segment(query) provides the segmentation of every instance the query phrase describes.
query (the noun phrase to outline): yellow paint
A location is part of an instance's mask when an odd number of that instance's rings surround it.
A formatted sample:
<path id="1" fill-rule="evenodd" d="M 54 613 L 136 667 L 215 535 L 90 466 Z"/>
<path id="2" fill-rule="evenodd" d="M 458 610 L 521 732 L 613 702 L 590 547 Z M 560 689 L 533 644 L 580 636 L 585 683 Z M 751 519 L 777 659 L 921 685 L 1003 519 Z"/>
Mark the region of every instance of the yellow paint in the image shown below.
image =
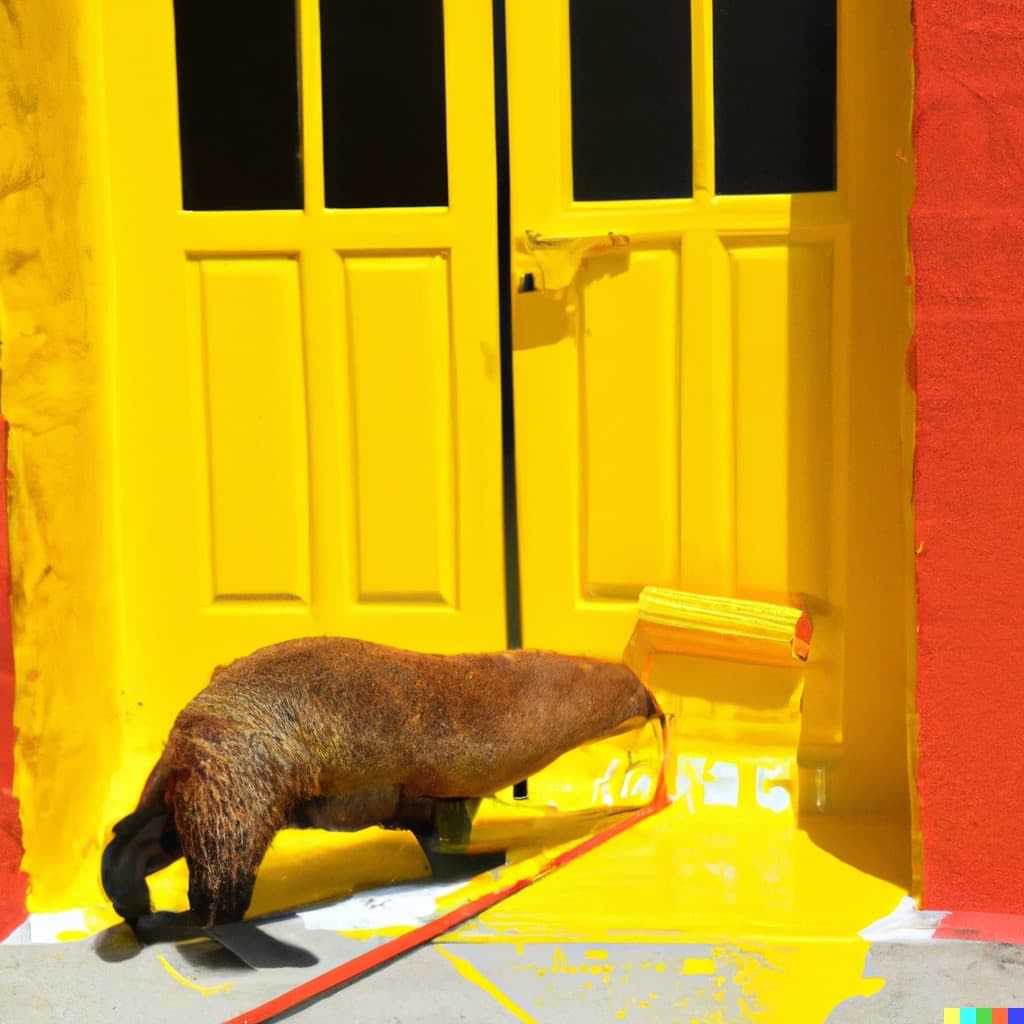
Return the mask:
<path id="1" fill-rule="evenodd" d="M 738 1004 L 744 1020 L 779 1023 L 822 1020 L 843 999 L 876 994 L 883 982 L 862 978 L 868 944 L 857 933 L 890 911 L 906 889 L 884 878 L 903 877 L 905 823 L 897 816 L 885 820 L 831 815 L 810 823 L 808 832 L 797 827 L 796 761 L 803 676 L 801 663 L 760 665 L 663 652 L 648 642 L 645 658 L 651 684 L 671 722 L 666 745 L 666 781 L 672 804 L 556 871 L 548 867 L 564 846 L 478 878 L 441 902 L 445 909 L 527 877 L 538 877 L 537 883 L 498 904 L 451 934 L 459 942 L 607 943 L 612 942 L 715 943 L 714 958 L 686 958 L 679 973 L 710 978 L 717 987 L 729 980 L 743 994 Z M 537 967 L 538 976 L 596 974 L 609 985 L 617 965 L 574 963 L 557 944 L 549 966 Z M 856 869 L 868 853 L 873 855 L 873 874 Z M 639 968 L 665 974 L 665 964 L 644 961 Z M 649 625 L 641 623 L 636 632 L 642 638 Z"/>
<path id="2" fill-rule="evenodd" d="M 455 932 L 460 941 L 505 940 L 604 943 L 611 941 L 662 941 L 676 943 L 754 936 L 789 937 L 853 937 L 870 923 L 891 912 L 906 888 L 877 876 L 896 872 L 902 852 L 891 840 L 899 837 L 900 820 L 880 821 L 856 817 L 840 819 L 827 841 L 835 856 L 815 843 L 807 832 L 784 821 L 773 829 L 764 822 L 743 823 L 743 815 L 713 807 L 693 813 L 680 801 L 490 909 Z M 509 884 L 530 870 L 536 871 L 551 854 L 479 877 L 438 904 L 444 910 Z M 838 855 L 859 859 L 866 830 L 880 855 L 873 874 L 858 870 Z"/>
<path id="3" fill-rule="evenodd" d="M 907 873 L 906 680 L 912 671 L 908 448 L 892 442 L 911 422 L 901 360 L 908 329 L 904 226 L 911 167 L 892 154 L 908 151 L 910 4 L 879 0 L 840 5 L 840 190 L 834 195 L 715 197 L 711 0 L 694 3 L 694 199 L 586 205 L 570 202 L 567 3 L 517 0 L 507 5 L 515 273 L 537 272 L 543 289 L 514 299 L 515 375 L 523 615 L 527 644 L 619 656 L 633 625 L 643 584 L 679 586 L 717 596 L 799 596 L 815 619 L 814 655 L 805 667 L 714 662 L 679 654 L 659 660 L 651 680 L 674 726 L 668 750 L 654 726 L 571 753 L 532 779 L 527 802 L 502 793 L 482 806 L 472 840 L 480 848 L 516 843 L 508 869 L 476 880 L 447 904 L 546 870 L 557 850 L 648 800 L 664 754 L 673 807 L 463 928 L 464 941 L 605 941 L 633 936 L 681 942 L 714 934 L 737 951 L 736 971 L 772 1000 L 767 1019 L 801 1019 L 755 952 L 804 980 L 834 951 L 819 1002 L 865 991 L 858 929 L 893 906 Z M 131 808 L 175 713 L 220 662 L 287 635 L 338 631 L 436 651 L 502 646 L 504 631 L 491 31 L 488 4 L 445 0 L 450 209 L 385 211 L 325 211 L 319 132 L 304 133 L 305 212 L 193 214 L 180 208 L 171 5 L 10 0 L 0 6 L 0 292 L 3 302 L 3 408 L 11 423 L 11 515 L 17 674 L 17 771 L 34 911 L 86 906 L 90 928 L 112 921 L 98 888 L 98 857 L 111 823 Z M 282 835 L 262 868 L 253 914 L 426 873 L 411 839 L 374 831 L 358 836 Z M 321 122 L 316 0 L 300 0 L 303 123 Z M 159 907 L 184 906 L 182 864 L 153 879 Z M 262 471 L 275 483 L 265 494 L 252 481 Z"/>
<path id="4" fill-rule="evenodd" d="M 487 993 L 504 1009 L 513 1017 L 525 1024 L 536 1024 L 536 1020 L 518 1005 L 468 961 L 458 956 L 445 947 L 440 945 L 434 947 L 448 962 L 452 964 L 461 976 Z"/>
<path id="5" fill-rule="evenodd" d="M 735 951 L 721 951 L 720 970 L 731 972 L 744 991 L 746 1010 L 743 1019 L 762 1024 L 815 1024 L 826 1019 L 838 1003 L 847 999 L 875 996 L 884 986 L 883 979 L 862 979 L 868 943 L 854 939 L 825 942 L 817 937 L 802 942 L 744 943 Z"/>
<path id="6" fill-rule="evenodd" d="M 686 975 L 710 975 L 715 973 L 715 961 L 707 958 L 687 958 L 683 963 L 682 973 Z"/>
<path id="7" fill-rule="evenodd" d="M 733 811 L 731 818 L 719 808 L 692 811 L 679 802 L 480 915 L 448 938 L 463 943 L 564 943 L 655 942 L 668 945 L 713 942 L 713 957 L 685 958 L 679 970 L 685 975 L 706 977 L 717 987 L 730 980 L 743 992 L 744 1020 L 777 1024 L 820 1021 L 842 1000 L 876 994 L 883 982 L 862 978 L 868 945 L 857 933 L 892 909 L 906 889 L 855 868 L 814 843 L 808 834 L 785 822 L 772 829 Z M 878 874 L 891 874 L 899 868 L 902 822 L 840 817 L 827 838 L 828 846 L 854 860 L 863 856 L 863 835 L 871 833 L 871 849 L 892 852 L 889 862 L 874 865 Z M 511 868 L 494 878 L 485 875 L 449 899 L 454 903 L 505 885 L 519 873 Z M 588 969 L 574 962 L 556 945 L 550 964 L 537 973 L 573 975 Z M 665 964 L 646 961 L 638 966 L 665 978 Z M 604 964 L 606 983 L 617 965 Z"/>
<path id="8" fill-rule="evenodd" d="M 354 834 L 345 834 L 310 831 L 284 831 L 277 835 L 261 867 L 248 917 L 257 917 L 287 911 L 299 906 L 312 905 L 343 899 L 361 890 L 429 877 L 429 868 L 418 846 L 410 835 L 377 828 Z M 180 860 L 150 877 L 149 884 L 154 905 L 161 910 L 186 911 L 188 874 L 184 861 Z M 80 940 L 119 923 L 121 919 L 108 904 L 88 908 L 85 913 L 86 931 L 61 934 L 61 941 Z M 412 928 L 397 926 L 366 930 L 342 931 L 349 938 L 398 937 Z"/>
<path id="9" fill-rule="evenodd" d="M 944 1008 L 943 1024 L 959 1024 L 960 1017 L 959 1008 Z"/>
<path id="10" fill-rule="evenodd" d="M 278 834 L 261 867 L 249 916 L 254 917 L 344 898 L 359 890 L 429 876 L 429 870 L 417 844 L 410 835 L 375 829 L 355 834 L 285 831 Z M 162 910 L 187 910 L 187 870 L 183 861 L 179 861 L 149 879 L 154 904 Z M 393 934 L 385 929 L 374 934 Z"/>
<path id="11" fill-rule="evenodd" d="M 99 903 L 98 854 L 110 823 L 104 813 L 110 775 L 118 768 L 127 704 L 120 685 L 113 439 L 109 396 L 112 265 L 105 206 L 108 150 L 102 111 L 101 38 L 97 6 L 71 0 L 14 0 L 0 5 L 0 287 L 4 311 L 2 410 L 10 422 L 10 530 L 16 672 L 16 793 L 19 798 L 26 851 L 23 866 L 30 876 L 29 907 L 35 911 L 56 911 Z"/>
<path id="12" fill-rule="evenodd" d="M 157 954 L 157 959 L 172 978 L 185 987 L 204 996 L 209 996 L 228 992 L 233 988 L 233 983 L 229 981 L 215 986 L 202 986 L 187 978 L 175 969 L 162 954 Z"/>
<path id="13" fill-rule="evenodd" d="M 621 735 L 573 750 L 530 778 L 527 799 L 515 799 L 511 787 L 482 802 L 475 819 L 470 844 L 470 850 L 504 849 L 511 846 L 510 859 L 519 860 L 544 847 L 563 843 L 607 826 L 623 812 L 645 806 L 654 795 L 663 758 L 663 744 L 659 726 L 653 722 Z"/>
<path id="14" fill-rule="evenodd" d="M 262 593 L 274 594 L 276 601 L 308 603 L 310 597 L 308 480 L 299 280 L 299 268 L 295 259 L 194 259 L 185 264 L 188 309 L 194 316 L 193 333 L 203 354 L 207 438 L 210 564 L 205 581 L 204 604 L 250 600 Z M 253 535 L 273 538 L 254 559 Z"/>
<path id="15" fill-rule="evenodd" d="M 344 929 L 337 931 L 340 936 L 357 941 L 364 941 L 374 938 L 398 938 L 414 930 L 416 925 L 401 926 L 397 925 L 378 928 L 364 929 Z"/>
<path id="16" fill-rule="evenodd" d="M 657 972 L 647 987 L 632 976 L 637 965 L 629 963 L 606 964 L 601 971 L 609 993 L 619 992 L 634 979 L 640 991 L 619 1007 L 616 1019 L 645 1017 L 639 1011 L 668 1004 L 689 1014 L 681 1019 L 736 1024 L 744 1020 L 761 1024 L 815 1024 L 826 1019 L 838 1002 L 851 998 L 870 997 L 880 990 L 882 981 L 861 979 L 866 945 L 855 938 L 834 937 L 830 940 L 781 938 L 739 939 L 713 944 L 710 957 L 699 958 L 700 970 L 686 971 L 687 959 L 674 977 Z M 568 956 L 556 946 L 551 968 L 528 956 L 515 966 L 520 971 L 530 971 L 543 981 L 543 989 L 561 1001 L 570 998 L 588 1000 L 594 983 L 582 979 L 590 972 L 578 953 Z M 666 966 L 645 961 L 638 965 L 641 972 Z M 669 954 L 669 961 L 679 963 Z"/>

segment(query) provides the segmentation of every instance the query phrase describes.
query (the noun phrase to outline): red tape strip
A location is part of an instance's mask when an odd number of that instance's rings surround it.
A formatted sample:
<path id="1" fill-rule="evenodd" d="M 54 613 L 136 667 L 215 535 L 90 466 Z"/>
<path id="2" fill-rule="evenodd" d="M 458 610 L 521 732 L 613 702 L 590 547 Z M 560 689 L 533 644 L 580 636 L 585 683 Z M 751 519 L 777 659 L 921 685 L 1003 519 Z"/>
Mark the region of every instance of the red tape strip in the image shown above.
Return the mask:
<path id="1" fill-rule="evenodd" d="M 352 959 L 248 1011 L 230 1019 L 224 1024 L 262 1024 L 347 984 L 444 933 L 531 885 L 538 880 L 596 848 L 664 808 L 668 803 L 664 774 L 659 777 L 658 789 L 651 803 L 634 814 L 597 833 L 552 859 L 534 876 L 522 879 L 505 888 L 478 898 L 434 920 Z"/>

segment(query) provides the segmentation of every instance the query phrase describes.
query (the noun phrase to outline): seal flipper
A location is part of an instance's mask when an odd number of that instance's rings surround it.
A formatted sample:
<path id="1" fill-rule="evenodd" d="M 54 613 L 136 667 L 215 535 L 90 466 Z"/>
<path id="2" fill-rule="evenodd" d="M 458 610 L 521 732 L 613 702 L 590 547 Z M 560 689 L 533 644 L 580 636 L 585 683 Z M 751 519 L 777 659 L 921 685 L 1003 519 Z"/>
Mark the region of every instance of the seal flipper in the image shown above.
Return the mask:
<path id="1" fill-rule="evenodd" d="M 506 858 L 504 851 L 471 854 L 463 851 L 469 844 L 473 819 L 480 803 L 479 799 L 459 798 L 445 798 L 432 800 L 431 827 L 425 827 L 418 823 L 410 827 L 430 867 L 434 881 L 452 881 L 473 876 L 504 865 Z"/>
<path id="2" fill-rule="evenodd" d="M 226 949 L 249 967 L 258 969 L 292 967 L 310 967 L 319 962 L 319 958 L 311 951 L 277 938 L 262 930 L 253 921 L 242 921 L 213 925 L 202 929 L 202 933 Z"/>
<path id="3" fill-rule="evenodd" d="M 502 851 L 472 854 L 460 853 L 441 853 L 432 848 L 430 837 L 413 833 L 431 869 L 431 876 L 434 881 L 454 881 L 471 878 L 486 871 L 503 866 L 506 862 L 506 853 Z"/>
<path id="4" fill-rule="evenodd" d="M 151 911 L 150 897 L 146 877 L 176 861 L 181 855 L 181 847 L 165 807 L 160 804 L 141 807 L 114 826 L 114 837 L 103 852 L 101 873 L 103 887 L 118 914 L 131 924 Z"/>
<path id="5" fill-rule="evenodd" d="M 280 939 L 262 930 L 253 921 L 242 921 L 202 928 L 197 914 L 191 911 L 177 912 L 164 912 L 142 914 L 132 925 L 136 943 L 142 944 L 133 951 L 123 945 L 116 959 L 126 959 L 143 946 L 165 943 L 193 943 L 198 939 L 206 939 L 226 950 L 249 968 L 313 967 L 320 960 L 313 952 Z M 116 945 L 108 940 L 106 959 L 115 959 L 108 951 Z"/>

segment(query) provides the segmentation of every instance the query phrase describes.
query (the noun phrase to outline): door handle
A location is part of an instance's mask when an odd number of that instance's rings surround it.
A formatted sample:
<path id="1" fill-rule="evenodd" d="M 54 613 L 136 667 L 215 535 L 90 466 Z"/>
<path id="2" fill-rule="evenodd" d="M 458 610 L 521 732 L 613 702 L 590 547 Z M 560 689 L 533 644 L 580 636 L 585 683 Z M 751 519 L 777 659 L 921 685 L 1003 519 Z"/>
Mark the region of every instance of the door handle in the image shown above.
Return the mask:
<path id="1" fill-rule="evenodd" d="M 567 287 L 576 275 L 584 255 L 590 252 L 609 249 L 623 248 L 629 245 L 630 239 L 627 235 L 610 231 L 604 234 L 584 236 L 547 236 L 528 228 L 525 232 L 525 248 L 536 269 L 533 288 L 524 290 L 558 291 Z"/>

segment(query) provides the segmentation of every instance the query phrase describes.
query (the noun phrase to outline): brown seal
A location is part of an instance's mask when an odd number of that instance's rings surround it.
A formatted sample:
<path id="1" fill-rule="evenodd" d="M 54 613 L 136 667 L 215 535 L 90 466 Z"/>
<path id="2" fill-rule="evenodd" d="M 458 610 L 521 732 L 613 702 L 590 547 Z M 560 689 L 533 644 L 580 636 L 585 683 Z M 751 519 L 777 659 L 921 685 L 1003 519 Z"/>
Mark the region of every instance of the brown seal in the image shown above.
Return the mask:
<path id="1" fill-rule="evenodd" d="M 136 811 L 118 823 L 103 858 L 103 884 L 117 911 L 131 922 L 151 910 L 145 877 L 184 855 L 189 869 L 189 903 L 204 926 L 240 920 L 250 903 L 257 869 L 275 833 L 286 826 L 352 831 L 375 825 L 410 829 L 421 839 L 456 807 L 463 809 L 467 829 L 476 801 L 536 772 L 573 747 L 623 730 L 660 714 L 657 704 L 632 671 L 622 664 L 536 651 L 442 656 L 414 653 L 352 639 L 308 638 L 272 645 L 216 670 L 209 684 L 178 715 L 163 755 L 149 777 Z"/>

